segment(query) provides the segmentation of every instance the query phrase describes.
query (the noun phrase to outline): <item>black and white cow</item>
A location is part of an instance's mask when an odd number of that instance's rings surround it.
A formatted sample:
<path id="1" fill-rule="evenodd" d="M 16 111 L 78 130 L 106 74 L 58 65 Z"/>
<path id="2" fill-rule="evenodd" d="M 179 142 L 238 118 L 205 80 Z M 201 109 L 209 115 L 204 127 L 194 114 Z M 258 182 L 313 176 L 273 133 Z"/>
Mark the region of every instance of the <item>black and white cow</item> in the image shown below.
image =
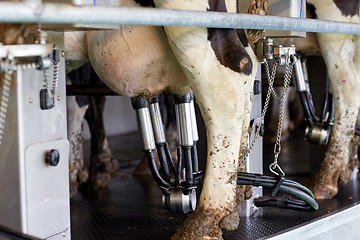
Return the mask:
<path id="1" fill-rule="evenodd" d="M 86 182 L 88 187 L 95 189 L 107 186 L 111 179 L 111 174 L 118 169 L 118 161 L 112 157 L 105 131 L 103 119 L 103 114 L 105 102 L 105 96 L 68 96 L 67 101 L 68 131 L 68 135 L 70 146 L 69 172 L 70 176 L 70 195 L 73 196 L 77 191 L 80 184 Z M 69 84 L 87 84 L 98 85 L 102 83 L 88 62 L 79 68 L 74 70 L 67 74 L 67 80 Z M 90 130 L 91 138 L 91 154 L 89 164 L 85 163 L 83 151 L 83 120 L 86 119 Z"/>
<path id="2" fill-rule="evenodd" d="M 249 125 L 250 101 L 252 86 L 257 65 L 257 60 L 249 45 L 244 31 L 229 29 L 210 29 L 198 27 L 165 27 L 166 37 L 162 28 L 145 26 L 121 26 L 120 31 L 105 31 L 87 32 L 86 39 L 89 59 L 95 70 L 101 79 L 114 90 L 123 95 L 134 96 L 140 95 L 149 97 L 164 91 L 181 95 L 193 91 L 199 105 L 206 124 L 208 149 L 206 175 L 198 207 L 195 213 L 189 215 L 182 228 L 177 231 L 173 239 L 221 238 L 220 222 L 232 213 L 235 208 L 236 192 L 236 182 L 239 159 L 239 155 L 243 154 L 247 140 L 247 129 Z M 164 8 L 209 11 L 237 12 L 237 2 L 233 0 L 229 1 L 197 0 L 155 0 L 156 7 Z M 136 5 L 131 1 L 121 1 L 122 5 Z M 166 66 L 161 65 L 166 61 Z M 146 40 L 146 44 L 140 43 Z M 239 220 L 234 218 L 235 222 Z"/>
<path id="3" fill-rule="evenodd" d="M 338 190 L 337 185 L 339 181 L 346 182 L 348 181 L 355 165 L 353 161 L 350 161 L 351 148 L 351 144 L 354 140 L 354 131 L 360 105 L 360 85 L 358 82 L 360 79 L 360 37 L 353 35 L 318 33 L 318 40 L 325 63 L 327 67 L 329 77 L 335 105 L 335 116 L 333 129 L 326 154 L 320 170 L 314 177 L 310 186 L 317 198 L 330 198 L 337 194 Z M 314 5 L 316 13 L 318 19 L 336 21 L 356 23 L 360 23 L 359 12 L 359 0 L 308 0 L 307 2 Z"/>

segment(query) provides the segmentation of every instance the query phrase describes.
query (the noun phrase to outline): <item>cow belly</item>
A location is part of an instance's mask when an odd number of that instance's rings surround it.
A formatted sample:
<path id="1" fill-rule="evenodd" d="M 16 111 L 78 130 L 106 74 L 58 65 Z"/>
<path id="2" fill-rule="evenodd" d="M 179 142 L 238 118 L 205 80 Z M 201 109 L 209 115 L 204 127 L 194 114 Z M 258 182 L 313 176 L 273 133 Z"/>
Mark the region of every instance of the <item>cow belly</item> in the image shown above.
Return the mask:
<path id="1" fill-rule="evenodd" d="M 162 28 L 158 27 L 142 26 L 128 26 L 124 25 L 120 30 L 112 31 L 104 31 L 88 32 L 87 37 L 89 57 L 91 63 L 99 77 L 109 86 L 121 95 L 134 96 L 140 94 L 152 94 L 167 91 L 174 93 L 183 94 L 189 91 L 189 84 L 177 62 L 167 42 L 164 34 Z"/>

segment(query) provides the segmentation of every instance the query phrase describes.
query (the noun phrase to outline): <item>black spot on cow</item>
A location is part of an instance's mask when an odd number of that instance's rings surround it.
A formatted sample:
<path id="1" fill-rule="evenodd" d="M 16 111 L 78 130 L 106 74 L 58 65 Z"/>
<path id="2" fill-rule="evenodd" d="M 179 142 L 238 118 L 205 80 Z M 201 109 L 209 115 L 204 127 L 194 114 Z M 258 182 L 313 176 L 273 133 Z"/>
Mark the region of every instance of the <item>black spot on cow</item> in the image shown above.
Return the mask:
<path id="1" fill-rule="evenodd" d="M 98 87 L 96 86 L 104 85 L 104 84 L 100 79 L 90 64 L 91 63 L 87 63 L 67 74 L 70 80 L 72 85 L 93 85 L 94 88 Z M 93 96 L 79 95 L 75 97 L 77 103 L 79 107 L 82 107 L 88 105 L 90 100 Z M 99 96 L 102 97 L 104 96 Z"/>
<path id="2" fill-rule="evenodd" d="M 152 0 L 135 0 L 135 2 L 144 7 L 155 7 L 154 1 Z"/>
<path id="3" fill-rule="evenodd" d="M 251 75 L 252 71 L 253 64 L 251 59 L 245 48 L 248 46 L 248 42 L 245 33 L 243 29 L 230 29 L 212 28 L 208 28 L 208 39 L 211 43 L 212 48 L 214 51 L 217 58 L 222 65 L 229 68 L 234 71 L 242 73 L 246 75 Z M 208 11 L 214 11 L 227 12 L 226 6 L 224 0 L 209 0 L 209 7 Z"/>
<path id="4" fill-rule="evenodd" d="M 70 80 L 72 85 L 77 85 L 88 84 L 89 82 L 91 67 L 90 63 L 87 63 L 82 66 L 68 73 L 68 76 Z M 76 96 L 76 101 L 79 107 L 84 107 L 82 106 L 88 105 L 88 96 Z"/>
<path id="5" fill-rule="evenodd" d="M 358 15 L 359 17 L 359 0 L 333 0 L 336 5 L 344 16 L 353 16 Z"/>
<path id="6" fill-rule="evenodd" d="M 315 5 L 309 4 L 307 2 L 306 6 L 307 4 L 307 10 L 309 10 L 309 12 L 312 18 L 317 19 L 316 10 L 314 6 Z"/>

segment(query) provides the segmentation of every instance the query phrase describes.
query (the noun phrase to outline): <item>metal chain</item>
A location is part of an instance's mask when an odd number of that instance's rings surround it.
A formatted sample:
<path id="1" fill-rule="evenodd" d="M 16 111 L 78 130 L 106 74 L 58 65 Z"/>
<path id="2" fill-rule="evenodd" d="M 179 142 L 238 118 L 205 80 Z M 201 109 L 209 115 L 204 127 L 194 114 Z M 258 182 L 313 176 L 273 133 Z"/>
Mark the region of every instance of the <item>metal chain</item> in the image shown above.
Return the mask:
<path id="1" fill-rule="evenodd" d="M 274 61 L 272 71 L 270 76 L 268 61 L 266 59 L 265 64 L 265 69 L 268 81 L 268 87 L 270 90 L 273 96 L 278 99 L 282 97 L 277 95 L 274 89 L 274 83 L 277 70 L 279 63 L 278 65 L 278 61 Z"/>
<path id="2" fill-rule="evenodd" d="M 60 63 L 55 61 L 53 61 L 53 76 L 52 91 L 51 89 L 52 95 L 55 95 L 56 90 L 58 85 L 59 73 L 59 67 Z"/>
<path id="3" fill-rule="evenodd" d="M 281 107 L 280 111 L 278 127 L 277 132 L 276 142 L 274 148 L 274 161 L 269 166 L 270 171 L 274 173 L 276 175 L 285 176 L 284 172 L 281 168 L 278 163 L 278 158 L 281 151 L 281 139 L 283 122 L 284 118 L 285 106 L 285 96 L 288 90 L 290 83 L 292 74 L 293 64 L 291 64 L 290 56 L 287 56 L 287 60 L 285 73 L 284 82 L 284 87 L 282 97 Z"/>
<path id="4" fill-rule="evenodd" d="M 5 125 L 7 114 L 10 91 L 11 86 L 12 76 L 15 71 L 22 70 L 30 70 L 39 68 L 39 65 L 35 63 L 19 64 L 16 65 L 13 57 L 8 56 L 4 63 L 0 63 L 0 69 L 4 70 L 5 72 L 4 82 L 2 87 L 2 91 L 0 103 L 0 146 L 2 142 Z M 58 80 L 59 63 L 54 65 L 54 79 L 53 88 L 50 90 L 54 93 L 57 86 Z M 48 73 L 44 73 L 45 77 L 45 82 L 48 76 Z"/>
<path id="5" fill-rule="evenodd" d="M 55 93 L 58 85 L 59 73 L 59 64 L 61 63 L 54 61 L 52 61 L 53 69 L 53 77 L 52 81 L 50 81 L 49 74 L 49 69 L 44 69 L 44 82 L 43 84 L 45 88 L 46 86 L 47 91 L 47 95 L 49 100 L 54 98 Z"/>
<path id="6" fill-rule="evenodd" d="M 5 64 L 5 75 L 3 84 L 2 89 L 2 94 L 0 104 L 0 143 L 1 145 L 5 126 L 9 99 L 10 93 L 10 89 L 11 85 L 12 75 L 15 70 L 15 65 L 13 57 L 10 56 L 6 59 Z"/>
<path id="7" fill-rule="evenodd" d="M 256 130 L 253 138 L 244 156 L 238 165 L 238 167 L 243 164 L 245 160 L 249 155 L 255 144 L 260 134 L 261 127 L 264 123 L 264 119 L 270 102 L 270 100 L 272 93 L 272 87 L 275 77 L 277 69 L 278 63 L 274 61 L 272 72 L 270 76 L 270 74 L 268 62 L 265 58 L 265 69 L 269 86 L 267 93 L 266 98 L 262 112 L 261 117 L 260 126 L 259 124 L 255 126 Z"/>
<path id="8" fill-rule="evenodd" d="M 274 149 L 274 159 L 273 163 L 269 165 L 270 170 L 277 175 L 285 176 L 285 174 L 278 164 L 278 157 L 280 153 L 281 149 L 281 132 L 282 128 L 285 109 L 284 110 L 285 102 L 285 96 L 288 90 L 289 85 L 290 85 L 293 67 L 293 64 L 295 61 L 291 63 L 290 57 L 287 55 L 287 62 L 285 72 L 284 81 L 284 85 L 283 94 L 278 97 L 274 91 L 273 85 L 278 65 L 278 63 L 274 61 L 272 71 L 270 76 L 268 61 L 266 59 L 264 63 L 266 74 L 268 81 L 269 86 L 268 89 L 263 109 L 261 119 L 260 126 L 259 124 L 255 126 L 256 128 L 255 134 L 249 146 L 247 151 L 237 167 L 239 167 L 243 164 L 245 160 L 249 155 L 255 144 L 260 134 L 261 127 L 264 123 L 264 119 L 270 102 L 271 95 L 275 96 L 274 97 L 282 99 L 280 116 L 279 117 L 279 122 L 278 126 L 276 143 Z"/>

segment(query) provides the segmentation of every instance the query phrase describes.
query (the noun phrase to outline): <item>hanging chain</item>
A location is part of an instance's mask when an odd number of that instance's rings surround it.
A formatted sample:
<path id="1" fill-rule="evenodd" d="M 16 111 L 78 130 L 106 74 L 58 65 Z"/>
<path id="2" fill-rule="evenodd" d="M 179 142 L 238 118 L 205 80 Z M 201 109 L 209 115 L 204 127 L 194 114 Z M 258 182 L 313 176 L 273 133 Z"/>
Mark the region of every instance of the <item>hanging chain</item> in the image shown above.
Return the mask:
<path id="1" fill-rule="evenodd" d="M 0 104 L 0 143 L 1 145 L 5 126 L 9 99 L 10 93 L 10 89 L 11 85 L 12 75 L 15 70 L 15 62 L 13 57 L 9 55 L 4 64 L 5 71 L 5 75 L 3 84 L 2 89 L 2 94 Z"/>
<path id="2" fill-rule="evenodd" d="M 282 176 L 286 176 L 284 172 L 281 168 L 278 163 L 278 158 L 281 151 L 281 139 L 283 122 L 284 118 L 285 106 L 285 97 L 289 87 L 291 80 L 293 65 L 295 62 L 295 60 L 290 58 L 287 54 L 286 59 L 286 67 L 284 81 L 284 87 L 282 97 L 279 119 L 276 141 L 274 148 L 274 161 L 269 166 L 270 171 L 276 175 Z"/>
<path id="3" fill-rule="evenodd" d="M 60 63 L 55 61 L 53 61 L 53 77 L 52 90 L 51 88 L 52 95 L 55 95 L 56 90 L 58 85 L 59 73 L 59 67 Z"/>
<path id="4" fill-rule="evenodd" d="M 278 66 L 278 62 L 274 60 L 272 71 L 270 75 L 270 72 L 268 62 L 266 59 L 264 63 L 266 75 L 268 80 L 269 85 L 261 117 L 260 125 L 256 125 L 256 130 L 253 138 L 249 146 L 247 151 L 242 159 L 239 164 L 238 167 L 243 164 L 245 160 L 249 155 L 255 144 L 260 134 L 261 127 L 264 123 L 264 119 L 270 102 L 271 95 L 273 95 L 275 98 L 282 99 L 280 116 L 279 117 L 279 122 L 278 126 L 276 143 L 274 149 L 274 159 L 273 163 L 269 165 L 270 170 L 277 175 L 285 176 L 285 174 L 278 164 L 278 157 L 280 153 L 281 149 L 281 132 L 282 128 L 285 109 L 284 110 L 285 102 L 285 96 L 288 90 L 291 80 L 293 65 L 296 62 L 291 59 L 290 56 L 286 56 L 286 67 L 284 79 L 284 87 L 282 96 L 277 96 L 275 92 L 273 87 L 274 81 Z"/>
<path id="5" fill-rule="evenodd" d="M 49 75 L 49 68 L 44 69 L 44 87 L 46 87 L 47 91 L 47 95 L 49 100 L 53 99 L 54 96 L 58 85 L 59 73 L 59 68 L 60 62 L 57 60 L 53 59 L 52 61 L 53 71 L 53 77 L 52 81 L 50 80 Z"/>
<path id="6" fill-rule="evenodd" d="M 40 65 L 36 63 L 19 64 L 15 64 L 15 59 L 10 54 L 4 62 L 0 62 L 0 70 L 5 71 L 5 75 L 3 84 L 2 89 L 0 104 L 0 146 L 2 142 L 5 125 L 7 114 L 9 100 L 11 83 L 12 79 L 12 76 L 15 71 L 22 70 L 26 70 L 39 69 Z M 50 88 L 49 74 L 48 69 L 44 69 L 44 80 L 43 85 L 47 87 L 48 95 L 49 96 L 53 97 L 55 93 L 58 84 L 59 70 L 59 62 L 53 61 L 54 70 L 53 79 L 51 87 Z"/>
<path id="7" fill-rule="evenodd" d="M 261 117 L 260 125 L 256 125 L 255 128 L 256 128 L 254 136 L 244 156 L 238 165 L 238 167 L 243 164 L 245 160 L 249 155 L 255 144 L 260 134 L 261 127 L 264 123 L 264 119 L 269 105 L 272 92 L 272 88 L 276 73 L 278 65 L 277 61 L 273 63 L 273 67 L 271 75 L 270 74 L 268 62 L 265 58 L 265 69 L 267 77 L 269 83 L 269 87 L 267 93 L 266 98 L 262 112 Z"/>

